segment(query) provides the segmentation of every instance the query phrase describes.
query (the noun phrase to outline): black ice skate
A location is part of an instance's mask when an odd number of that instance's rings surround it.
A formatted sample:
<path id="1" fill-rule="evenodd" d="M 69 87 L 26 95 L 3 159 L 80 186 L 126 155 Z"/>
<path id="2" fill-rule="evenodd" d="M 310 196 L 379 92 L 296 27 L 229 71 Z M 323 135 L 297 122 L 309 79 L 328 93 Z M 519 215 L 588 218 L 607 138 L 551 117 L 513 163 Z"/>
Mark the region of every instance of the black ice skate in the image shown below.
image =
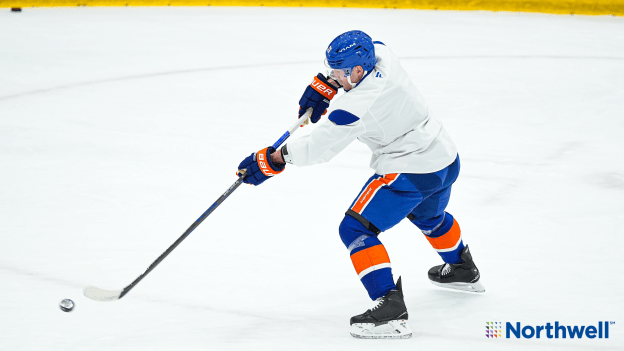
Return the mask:
<path id="1" fill-rule="evenodd" d="M 350 321 L 351 327 L 351 336 L 358 338 L 411 338 L 412 332 L 407 324 L 408 314 L 404 301 L 401 280 L 400 276 L 396 284 L 397 289 L 389 292 L 384 296 L 379 298 L 375 301 L 377 305 L 362 314 L 352 317 Z"/>
<path id="2" fill-rule="evenodd" d="M 462 259 L 462 263 L 452 264 L 445 263 L 445 264 L 433 267 L 428 271 L 428 276 L 432 284 L 442 287 L 472 292 L 483 292 L 486 290 L 480 280 L 480 275 L 479 271 L 474 263 L 467 245 L 462 251 L 460 257 Z"/>

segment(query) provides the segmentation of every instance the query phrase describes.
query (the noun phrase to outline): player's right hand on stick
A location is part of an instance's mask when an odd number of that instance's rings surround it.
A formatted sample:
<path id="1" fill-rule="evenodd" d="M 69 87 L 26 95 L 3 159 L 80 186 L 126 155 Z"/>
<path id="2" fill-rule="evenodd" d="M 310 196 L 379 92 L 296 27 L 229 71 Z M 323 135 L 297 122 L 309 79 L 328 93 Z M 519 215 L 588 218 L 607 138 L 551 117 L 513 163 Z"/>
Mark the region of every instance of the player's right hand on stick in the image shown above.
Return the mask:
<path id="1" fill-rule="evenodd" d="M 332 98 L 336 95 L 337 89 L 329 83 L 323 74 L 319 73 L 305 90 L 299 102 L 300 107 L 299 114 L 299 118 L 306 112 L 308 108 L 313 108 L 313 111 L 309 119 L 314 123 L 318 122 L 321 116 L 325 114 Z"/>

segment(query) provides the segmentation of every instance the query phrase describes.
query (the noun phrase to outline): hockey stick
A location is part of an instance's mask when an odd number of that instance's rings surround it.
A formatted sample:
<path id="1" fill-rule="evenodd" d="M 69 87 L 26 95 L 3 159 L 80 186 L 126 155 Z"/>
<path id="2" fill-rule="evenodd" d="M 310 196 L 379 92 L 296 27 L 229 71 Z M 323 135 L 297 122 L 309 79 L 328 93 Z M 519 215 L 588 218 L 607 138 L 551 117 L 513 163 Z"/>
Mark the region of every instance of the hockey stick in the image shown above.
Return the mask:
<path id="1" fill-rule="evenodd" d="M 242 184 L 246 174 L 246 170 L 241 170 L 241 175 L 215 202 L 162 254 L 147 268 L 147 270 L 122 290 L 106 290 L 91 286 L 86 287 L 83 292 L 86 297 L 98 301 L 111 301 L 118 300 L 122 298 L 161 262 L 196 228 L 223 202 Z M 304 115 L 283 134 L 272 146 L 276 149 L 297 130 L 300 125 L 303 126 L 312 112 L 310 108 Z"/>

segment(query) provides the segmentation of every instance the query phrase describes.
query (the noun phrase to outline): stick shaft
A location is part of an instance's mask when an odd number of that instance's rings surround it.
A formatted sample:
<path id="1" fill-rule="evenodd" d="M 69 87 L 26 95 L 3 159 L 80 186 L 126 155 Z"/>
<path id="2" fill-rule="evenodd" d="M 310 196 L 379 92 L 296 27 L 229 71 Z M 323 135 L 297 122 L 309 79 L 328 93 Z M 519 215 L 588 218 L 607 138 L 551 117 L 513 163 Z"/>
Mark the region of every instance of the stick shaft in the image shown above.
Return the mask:
<path id="1" fill-rule="evenodd" d="M 119 299 L 125 295 L 135 286 L 161 262 L 187 237 L 222 203 L 242 184 L 247 172 L 245 170 L 244 173 L 200 216 L 175 242 L 152 263 L 143 274 L 138 277 L 129 285 L 124 288 L 119 296 Z M 309 109 L 296 123 L 292 125 L 286 133 L 280 137 L 273 147 L 277 149 L 291 135 L 296 131 L 298 127 L 304 123 L 311 113 L 312 109 Z"/>
<path id="2" fill-rule="evenodd" d="M 274 142 L 276 143 L 272 145 L 273 148 L 278 149 L 288 137 L 294 133 L 308 118 L 312 111 L 311 109 L 308 109 L 305 114 L 282 135 L 278 141 Z"/>
<path id="3" fill-rule="evenodd" d="M 161 262 L 192 232 L 222 203 L 242 184 L 245 175 L 241 175 L 230 188 L 218 198 L 216 202 L 211 205 L 182 235 L 162 254 L 148 267 L 146 271 L 133 281 L 131 284 L 124 288 L 119 297 L 120 299 L 126 294 L 148 274 Z"/>

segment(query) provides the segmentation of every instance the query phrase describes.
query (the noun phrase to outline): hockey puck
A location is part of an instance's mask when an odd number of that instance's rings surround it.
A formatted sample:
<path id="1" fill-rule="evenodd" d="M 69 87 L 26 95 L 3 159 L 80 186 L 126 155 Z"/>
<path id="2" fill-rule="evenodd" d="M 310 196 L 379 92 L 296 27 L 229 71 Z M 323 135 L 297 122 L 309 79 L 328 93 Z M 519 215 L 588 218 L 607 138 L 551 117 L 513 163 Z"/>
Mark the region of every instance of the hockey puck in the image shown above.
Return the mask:
<path id="1" fill-rule="evenodd" d="M 22 8 L 16 7 L 10 9 L 12 10 L 10 11 L 15 12 L 21 12 L 22 10 Z"/>
<path id="2" fill-rule="evenodd" d="M 61 301 L 59 305 L 60 309 L 65 312 L 71 312 L 75 306 L 73 301 L 70 299 L 65 299 Z"/>

